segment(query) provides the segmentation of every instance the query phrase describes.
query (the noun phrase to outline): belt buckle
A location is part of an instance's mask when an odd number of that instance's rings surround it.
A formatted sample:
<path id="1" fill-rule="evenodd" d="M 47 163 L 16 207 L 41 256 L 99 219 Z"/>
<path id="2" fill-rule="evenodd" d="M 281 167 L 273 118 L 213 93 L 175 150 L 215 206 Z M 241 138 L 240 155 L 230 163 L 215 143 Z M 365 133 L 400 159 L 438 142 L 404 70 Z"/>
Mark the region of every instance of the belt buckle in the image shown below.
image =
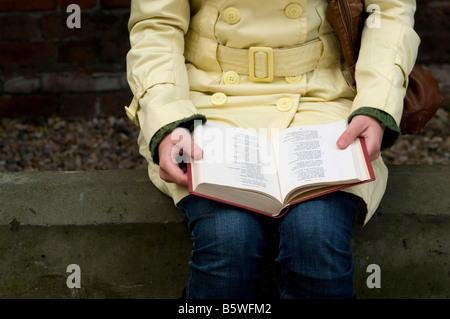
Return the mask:
<path id="1" fill-rule="evenodd" d="M 249 78 L 251 81 L 262 82 L 272 82 L 273 78 L 273 49 L 270 47 L 249 47 Z M 256 73 L 258 66 L 255 60 L 255 55 L 258 53 L 264 53 L 266 57 L 264 66 L 267 72 L 266 77 L 258 77 Z"/>

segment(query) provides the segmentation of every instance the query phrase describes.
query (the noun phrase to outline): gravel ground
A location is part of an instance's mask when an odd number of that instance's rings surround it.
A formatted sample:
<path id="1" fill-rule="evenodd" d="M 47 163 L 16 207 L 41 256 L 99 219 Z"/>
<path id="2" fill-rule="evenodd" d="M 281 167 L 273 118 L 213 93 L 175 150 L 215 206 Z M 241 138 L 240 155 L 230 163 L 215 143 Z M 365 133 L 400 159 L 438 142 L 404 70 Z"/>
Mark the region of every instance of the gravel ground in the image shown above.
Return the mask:
<path id="1" fill-rule="evenodd" d="M 24 121 L 13 119 L 0 119 L 0 172 L 39 171 L 47 171 L 62 170 L 66 171 L 81 170 L 142 169 L 146 167 L 146 161 L 139 155 L 136 141 L 139 130 L 126 118 L 113 118 L 70 121 L 55 117 L 40 121 Z M 387 164 L 396 165 L 432 164 L 445 165 L 450 164 L 450 141 L 449 112 L 441 108 L 436 115 L 422 131 L 415 135 L 401 136 L 395 146 L 383 152 L 382 156 Z"/>
<path id="2" fill-rule="evenodd" d="M 59 118 L 50 118 L 45 121 L 22 121 L 10 119 L 0 119 L 0 172 L 27 171 L 49 171 L 62 170 L 66 171 L 83 170 L 132 169 L 146 167 L 145 161 L 138 152 L 137 139 L 139 129 L 126 118 L 112 118 L 105 119 L 97 119 L 70 121 Z"/>

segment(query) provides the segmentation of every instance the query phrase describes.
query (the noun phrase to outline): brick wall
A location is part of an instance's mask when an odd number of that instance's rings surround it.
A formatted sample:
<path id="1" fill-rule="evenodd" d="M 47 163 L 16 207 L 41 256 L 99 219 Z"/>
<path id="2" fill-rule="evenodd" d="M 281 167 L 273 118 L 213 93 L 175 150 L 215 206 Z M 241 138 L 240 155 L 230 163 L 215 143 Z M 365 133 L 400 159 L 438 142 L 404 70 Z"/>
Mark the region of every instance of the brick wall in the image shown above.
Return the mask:
<path id="1" fill-rule="evenodd" d="M 441 91 L 444 95 L 443 108 L 450 111 L 450 18 L 450 0 L 417 0 L 417 11 L 415 17 L 415 28 L 421 39 L 421 43 L 419 50 L 418 62 L 426 66 L 439 82 Z"/>
<path id="2" fill-rule="evenodd" d="M 130 0 L 36 0 L 30 1 L 8 0 L 0 0 L 0 117 L 47 117 L 56 115 L 67 118 L 77 118 L 99 116 L 124 116 L 123 107 L 129 103 L 131 95 L 126 79 L 125 55 L 129 48 L 127 25 Z M 435 74 L 446 97 L 446 101 L 450 101 L 450 81 L 449 77 L 450 51 L 450 1 L 438 0 L 419 0 L 416 18 L 416 29 L 422 39 L 419 56 L 419 62 L 431 66 L 430 70 Z M 68 29 L 66 22 L 70 15 L 66 10 L 70 4 L 78 4 L 81 9 L 81 28 Z"/>
<path id="3" fill-rule="evenodd" d="M 426 63 L 450 63 L 450 0 L 417 0 L 417 11 L 415 17 L 415 28 L 421 38 L 421 44 L 419 52 L 419 62 Z"/>
<path id="4" fill-rule="evenodd" d="M 125 55 L 129 48 L 127 25 L 129 14 L 130 0 L 36 0 L 30 1 L 0 0 L 0 117 L 47 117 L 55 115 L 68 118 L 103 116 L 123 116 L 123 106 L 129 103 L 131 95 L 126 79 Z M 78 4 L 81 9 L 81 28 L 68 28 L 66 22 L 73 12 L 65 12 L 71 3 Z"/>

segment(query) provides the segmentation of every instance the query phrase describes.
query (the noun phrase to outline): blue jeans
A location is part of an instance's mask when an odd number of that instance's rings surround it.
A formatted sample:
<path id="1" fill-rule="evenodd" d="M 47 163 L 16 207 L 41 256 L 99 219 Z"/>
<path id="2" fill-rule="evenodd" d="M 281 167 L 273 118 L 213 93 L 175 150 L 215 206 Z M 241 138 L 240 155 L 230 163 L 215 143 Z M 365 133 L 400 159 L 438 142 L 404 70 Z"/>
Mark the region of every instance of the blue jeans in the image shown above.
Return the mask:
<path id="1" fill-rule="evenodd" d="M 276 240 L 276 250 L 275 259 L 280 273 L 272 275 L 277 277 L 279 298 L 351 298 L 353 293 L 353 279 L 354 267 L 350 244 L 353 228 L 353 219 L 357 209 L 358 197 L 344 192 L 334 192 L 293 206 L 283 218 L 275 219 L 222 203 L 191 195 L 183 199 L 178 205 L 185 211 L 188 221 L 188 226 L 193 238 L 193 248 L 190 260 L 190 270 L 186 291 L 186 298 L 218 299 L 222 298 L 233 299 L 258 298 L 262 269 L 267 254 L 268 240 Z"/>

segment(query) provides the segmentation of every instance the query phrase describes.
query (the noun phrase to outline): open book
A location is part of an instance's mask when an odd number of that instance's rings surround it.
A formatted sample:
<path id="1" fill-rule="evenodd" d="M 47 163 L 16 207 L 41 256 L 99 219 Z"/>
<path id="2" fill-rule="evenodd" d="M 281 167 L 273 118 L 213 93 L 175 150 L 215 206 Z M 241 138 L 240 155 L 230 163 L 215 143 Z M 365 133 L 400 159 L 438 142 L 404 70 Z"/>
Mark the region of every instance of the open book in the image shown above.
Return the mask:
<path id="1" fill-rule="evenodd" d="M 224 202 L 274 217 L 283 215 L 291 204 L 375 179 L 373 171 L 363 139 L 357 139 L 344 150 L 338 148 L 335 143 L 347 125 L 346 120 L 328 124 L 293 127 L 278 132 L 265 130 L 259 131 L 227 126 L 210 122 L 196 127 L 193 132 L 193 139 L 203 150 L 203 159 L 193 160 L 187 165 L 189 178 L 189 193 Z"/>

